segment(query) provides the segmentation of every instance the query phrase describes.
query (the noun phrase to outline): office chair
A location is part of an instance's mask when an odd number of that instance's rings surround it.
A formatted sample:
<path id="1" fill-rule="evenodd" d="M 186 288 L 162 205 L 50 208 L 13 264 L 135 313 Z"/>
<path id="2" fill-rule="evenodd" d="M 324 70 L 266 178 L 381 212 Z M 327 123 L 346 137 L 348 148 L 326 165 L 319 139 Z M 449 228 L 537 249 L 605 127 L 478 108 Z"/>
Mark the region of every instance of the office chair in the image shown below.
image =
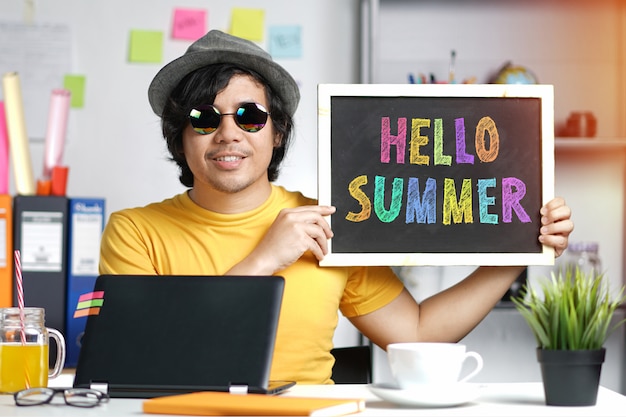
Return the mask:
<path id="1" fill-rule="evenodd" d="M 347 384 L 372 383 L 372 362 L 371 349 L 369 345 L 363 345 L 361 346 L 341 347 L 332 349 L 331 352 L 335 359 L 335 363 L 332 370 L 332 379 L 337 384 Z"/>

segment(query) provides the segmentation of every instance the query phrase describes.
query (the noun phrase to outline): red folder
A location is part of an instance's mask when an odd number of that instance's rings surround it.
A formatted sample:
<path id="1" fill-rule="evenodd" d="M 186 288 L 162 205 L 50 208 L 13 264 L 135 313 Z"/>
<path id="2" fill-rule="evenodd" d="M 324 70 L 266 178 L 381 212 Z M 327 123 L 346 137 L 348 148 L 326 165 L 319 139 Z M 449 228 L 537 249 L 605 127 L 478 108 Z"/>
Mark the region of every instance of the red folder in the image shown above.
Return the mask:
<path id="1" fill-rule="evenodd" d="M 13 232 L 12 209 L 12 200 L 10 195 L 0 195 L 0 248 L 5 248 L 0 255 L 0 308 L 13 306 Z"/>

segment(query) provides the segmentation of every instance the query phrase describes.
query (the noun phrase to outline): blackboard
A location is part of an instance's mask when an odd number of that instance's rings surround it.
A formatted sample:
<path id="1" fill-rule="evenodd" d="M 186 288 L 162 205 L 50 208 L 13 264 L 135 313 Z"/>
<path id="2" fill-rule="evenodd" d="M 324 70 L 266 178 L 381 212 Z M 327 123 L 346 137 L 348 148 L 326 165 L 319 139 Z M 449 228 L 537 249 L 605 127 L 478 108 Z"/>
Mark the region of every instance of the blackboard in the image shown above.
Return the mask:
<path id="1" fill-rule="evenodd" d="M 326 266 L 353 265 L 549 265 L 554 263 L 553 250 L 539 244 L 540 207 L 554 196 L 554 165 L 553 88 L 546 85 L 400 85 L 366 84 L 334 85 L 327 84 L 318 86 L 319 158 L 319 203 L 337 206 L 337 212 L 328 218 L 335 236 L 330 241 L 330 252 L 320 264 Z"/>

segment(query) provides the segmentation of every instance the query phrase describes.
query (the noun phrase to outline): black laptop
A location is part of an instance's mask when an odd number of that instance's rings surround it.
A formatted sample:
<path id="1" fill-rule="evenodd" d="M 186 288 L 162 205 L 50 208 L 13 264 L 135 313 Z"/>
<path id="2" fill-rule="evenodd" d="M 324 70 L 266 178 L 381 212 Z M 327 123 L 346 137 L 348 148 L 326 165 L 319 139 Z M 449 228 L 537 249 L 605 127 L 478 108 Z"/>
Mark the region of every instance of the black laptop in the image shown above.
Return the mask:
<path id="1" fill-rule="evenodd" d="M 276 394 L 296 383 L 288 381 L 268 381 L 285 279 L 275 276 L 168 276 L 102 275 L 96 280 L 94 291 L 82 297 L 82 315 L 88 315 L 73 387 L 104 389 L 112 397 L 146 398 L 200 391 L 222 391 Z"/>

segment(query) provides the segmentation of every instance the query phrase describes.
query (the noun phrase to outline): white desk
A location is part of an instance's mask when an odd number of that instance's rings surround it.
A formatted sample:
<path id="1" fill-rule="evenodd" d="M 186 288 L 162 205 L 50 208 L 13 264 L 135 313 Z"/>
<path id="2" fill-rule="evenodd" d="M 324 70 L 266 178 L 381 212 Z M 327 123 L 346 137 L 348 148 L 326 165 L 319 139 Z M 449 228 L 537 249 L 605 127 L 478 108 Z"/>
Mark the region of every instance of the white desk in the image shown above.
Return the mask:
<path id="1" fill-rule="evenodd" d="M 596 406 L 588 407 L 558 407 L 545 405 L 542 383 L 495 383 L 482 386 L 481 396 L 473 402 L 461 406 L 448 408 L 403 408 L 382 400 L 370 392 L 366 385 L 296 385 L 283 396 L 336 397 L 362 398 L 366 399 L 366 409 L 358 416 L 534 416 L 624 416 L 626 411 L 626 397 L 603 387 L 600 389 Z M 107 403 L 91 409 L 83 409 L 65 405 L 59 396 L 51 405 L 24 407 L 16 407 L 12 395 L 0 395 L 0 416 L 44 416 L 87 417 L 109 416 L 122 417 L 142 415 L 142 399 L 112 399 Z M 54 386 L 71 386 L 72 377 L 63 375 L 49 385 Z"/>

